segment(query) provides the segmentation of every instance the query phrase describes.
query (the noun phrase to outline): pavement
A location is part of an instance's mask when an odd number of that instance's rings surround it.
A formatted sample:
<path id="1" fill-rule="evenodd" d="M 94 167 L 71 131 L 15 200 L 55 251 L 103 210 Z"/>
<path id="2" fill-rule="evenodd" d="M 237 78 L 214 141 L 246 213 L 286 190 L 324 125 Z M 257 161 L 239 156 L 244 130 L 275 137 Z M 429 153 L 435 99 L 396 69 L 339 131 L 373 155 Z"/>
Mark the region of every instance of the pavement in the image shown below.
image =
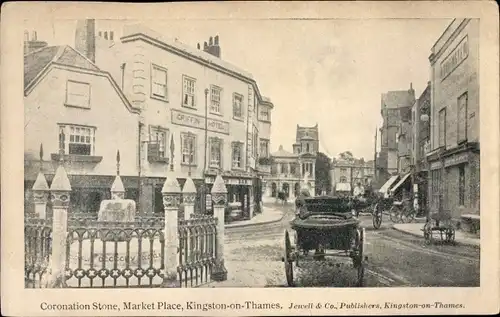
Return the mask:
<path id="1" fill-rule="evenodd" d="M 392 228 L 403 233 L 422 238 L 423 240 L 423 230 L 422 232 L 423 227 L 422 223 L 408 223 L 404 224 L 394 224 Z M 455 240 L 457 244 L 467 245 L 471 246 L 480 247 L 480 238 L 476 235 L 465 232 L 460 230 L 456 230 L 455 235 Z"/>
<path id="2" fill-rule="evenodd" d="M 263 212 L 258 214 L 251 219 L 247 220 L 240 221 L 236 221 L 225 225 L 225 228 L 230 228 L 243 227 L 255 225 L 259 225 L 277 222 L 281 221 L 284 215 L 284 211 L 283 208 L 277 208 L 271 205 L 266 205 L 266 203 L 263 207 Z"/>

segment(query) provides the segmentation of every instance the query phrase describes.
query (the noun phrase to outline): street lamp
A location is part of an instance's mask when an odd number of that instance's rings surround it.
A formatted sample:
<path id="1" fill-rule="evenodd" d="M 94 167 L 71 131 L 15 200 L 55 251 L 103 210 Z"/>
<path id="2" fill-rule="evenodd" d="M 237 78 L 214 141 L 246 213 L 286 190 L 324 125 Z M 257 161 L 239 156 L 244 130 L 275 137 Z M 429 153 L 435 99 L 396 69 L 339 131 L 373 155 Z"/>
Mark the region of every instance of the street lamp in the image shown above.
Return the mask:
<path id="1" fill-rule="evenodd" d="M 205 132 L 204 155 L 204 159 L 203 172 L 202 179 L 203 183 L 202 188 L 202 195 L 203 199 L 201 199 L 202 204 L 201 208 L 202 214 L 206 214 L 206 190 L 207 192 L 205 177 L 206 177 L 207 155 L 208 132 L 208 96 L 209 90 L 207 87 L 204 91 L 205 97 L 205 114 L 204 118 L 205 124 Z"/>

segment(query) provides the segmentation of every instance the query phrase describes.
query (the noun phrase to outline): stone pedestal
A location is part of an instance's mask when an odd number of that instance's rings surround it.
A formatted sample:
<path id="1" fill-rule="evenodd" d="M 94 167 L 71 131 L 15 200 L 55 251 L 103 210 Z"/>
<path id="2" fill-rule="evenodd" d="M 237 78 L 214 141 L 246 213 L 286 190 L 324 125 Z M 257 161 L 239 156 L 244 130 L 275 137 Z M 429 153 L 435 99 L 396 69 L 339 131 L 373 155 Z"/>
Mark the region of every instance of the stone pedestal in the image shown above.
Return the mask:
<path id="1" fill-rule="evenodd" d="M 222 178 L 219 174 L 215 181 L 211 192 L 212 196 L 214 211 L 214 215 L 217 219 L 217 250 L 215 262 L 214 266 L 212 270 L 211 279 L 215 281 L 223 281 L 227 280 L 227 270 L 224 264 L 224 242 L 225 244 L 224 231 L 225 227 L 224 226 L 225 208 L 227 200 L 227 190 Z"/>
<path id="2" fill-rule="evenodd" d="M 164 287 L 177 287 L 177 270 L 179 258 L 178 257 L 179 248 L 178 229 L 178 211 L 180 203 L 181 193 L 180 186 L 175 177 L 171 176 L 166 178 L 162 191 L 165 216 L 165 264 Z"/>
<path id="3" fill-rule="evenodd" d="M 50 189 L 51 193 L 51 198 L 53 206 L 53 217 L 52 240 L 52 250 L 49 267 L 49 280 L 48 278 L 49 287 L 64 287 L 65 283 L 66 240 L 67 238 L 67 216 L 70 200 L 71 186 L 65 170 L 62 164 L 57 169 Z"/>
<path id="4" fill-rule="evenodd" d="M 40 172 L 37 177 L 32 189 L 34 201 L 34 212 L 37 217 L 41 219 L 46 219 L 46 211 L 49 192 L 49 188 L 44 175 Z"/>
<path id="5" fill-rule="evenodd" d="M 187 220 L 191 218 L 191 215 L 195 214 L 194 213 L 194 208 L 196 196 L 197 191 L 193 181 L 190 177 L 188 178 L 187 178 L 182 191 L 184 208 L 184 219 Z"/>

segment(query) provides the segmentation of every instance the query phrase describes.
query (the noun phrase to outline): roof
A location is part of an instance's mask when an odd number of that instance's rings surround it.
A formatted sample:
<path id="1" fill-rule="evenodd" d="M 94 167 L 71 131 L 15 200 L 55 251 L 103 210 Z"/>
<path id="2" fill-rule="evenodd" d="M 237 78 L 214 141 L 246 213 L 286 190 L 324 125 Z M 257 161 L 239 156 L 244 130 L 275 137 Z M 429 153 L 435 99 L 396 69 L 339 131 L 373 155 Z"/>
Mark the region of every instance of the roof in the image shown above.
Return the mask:
<path id="1" fill-rule="evenodd" d="M 31 82 L 51 63 L 55 63 L 63 65 L 72 66 L 97 71 L 101 70 L 97 66 L 74 49 L 66 44 L 62 46 L 49 46 L 29 53 L 24 56 L 24 88 L 26 89 Z"/>
<path id="2" fill-rule="evenodd" d="M 48 46 L 24 55 L 24 91 L 26 96 L 29 92 L 36 84 L 45 72 L 49 69 L 51 65 L 55 65 L 59 67 L 63 67 L 67 66 L 76 68 L 81 71 L 83 70 L 106 77 L 107 77 L 113 87 L 128 109 L 132 112 L 139 113 L 139 108 L 133 106 L 128 100 L 116 82 L 109 73 L 100 69 L 90 60 L 73 48 L 67 45 L 60 46 Z"/>
<path id="3" fill-rule="evenodd" d="M 393 109 L 403 107 L 408 107 L 413 105 L 414 100 L 409 92 L 410 91 L 405 90 L 403 91 L 391 91 L 382 94 L 382 108 L 386 107 L 390 109 Z"/>
<path id="4" fill-rule="evenodd" d="M 297 157 L 297 155 L 292 153 L 285 150 L 284 150 L 282 145 L 281 144 L 277 152 L 271 153 L 271 156 L 276 157 Z"/>

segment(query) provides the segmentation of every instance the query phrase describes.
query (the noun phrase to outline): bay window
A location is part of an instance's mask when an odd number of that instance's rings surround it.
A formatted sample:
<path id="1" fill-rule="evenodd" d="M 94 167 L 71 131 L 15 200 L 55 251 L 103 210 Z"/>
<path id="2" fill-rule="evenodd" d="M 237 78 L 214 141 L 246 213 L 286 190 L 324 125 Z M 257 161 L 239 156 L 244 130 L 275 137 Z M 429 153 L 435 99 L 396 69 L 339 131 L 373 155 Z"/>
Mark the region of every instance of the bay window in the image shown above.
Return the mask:
<path id="1" fill-rule="evenodd" d="M 95 149 L 95 127 L 84 126 L 76 125 L 59 125 L 59 147 L 60 151 L 65 154 L 76 155 L 85 155 L 89 156 L 94 155 Z"/>

